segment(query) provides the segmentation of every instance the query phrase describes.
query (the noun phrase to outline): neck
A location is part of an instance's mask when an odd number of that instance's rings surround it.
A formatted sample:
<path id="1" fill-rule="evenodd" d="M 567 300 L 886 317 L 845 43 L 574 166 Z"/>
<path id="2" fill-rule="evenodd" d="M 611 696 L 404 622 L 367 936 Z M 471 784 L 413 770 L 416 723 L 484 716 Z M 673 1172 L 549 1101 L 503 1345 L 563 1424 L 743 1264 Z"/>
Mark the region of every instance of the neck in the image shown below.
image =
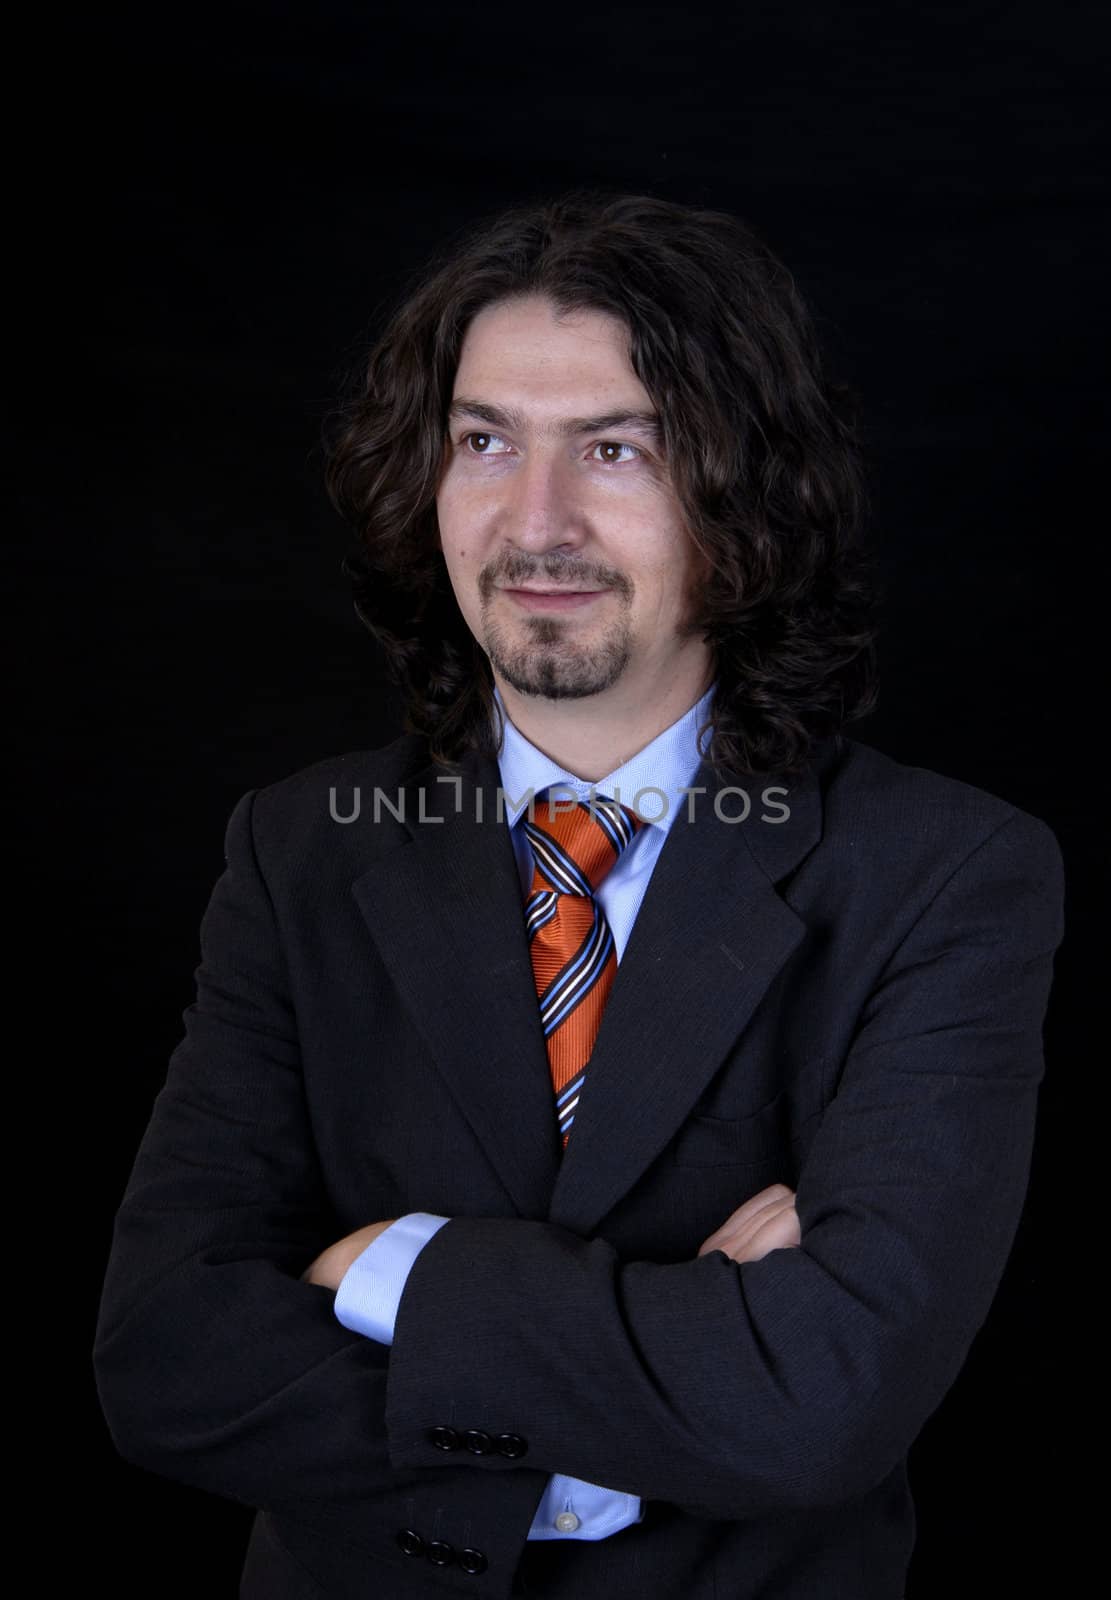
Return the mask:
<path id="1" fill-rule="evenodd" d="M 568 772 L 585 782 L 597 782 L 624 764 L 685 714 L 712 684 L 712 665 L 704 658 L 696 665 L 672 674 L 670 680 L 648 692 L 618 683 L 598 695 L 554 700 L 520 693 L 493 672 L 506 714 L 524 737 Z"/>

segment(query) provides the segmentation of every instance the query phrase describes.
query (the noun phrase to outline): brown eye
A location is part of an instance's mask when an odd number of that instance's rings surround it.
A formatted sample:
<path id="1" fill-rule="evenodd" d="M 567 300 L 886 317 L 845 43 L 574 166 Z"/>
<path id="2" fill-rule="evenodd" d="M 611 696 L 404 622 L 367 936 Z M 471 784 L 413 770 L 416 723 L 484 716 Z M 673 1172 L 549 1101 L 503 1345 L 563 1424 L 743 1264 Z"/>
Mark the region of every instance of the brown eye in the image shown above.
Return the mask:
<path id="1" fill-rule="evenodd" d="M 631 452 L 633 457 L 641 454 L 637 448 L 618 441 L 599 441 L 594 449 L 604 452 L 616 452 L 627 451 Z M 611 465 L 617 465 L 624 464 L 616 455 L 604 460 L 604 464 Z"/>
<path id="2" fill-rule="evenodd" d="M 499 436 L 483 432 L 470 432 L 463 436 L 462 442 L 468 449 L 468 453 L 480 455 L 491 453 L 503 453 L 490 451 L 488 447 L 492 441 L 500 442 Z M 480 448 L 471 448 L 471 441 L 481 441 Z"/>

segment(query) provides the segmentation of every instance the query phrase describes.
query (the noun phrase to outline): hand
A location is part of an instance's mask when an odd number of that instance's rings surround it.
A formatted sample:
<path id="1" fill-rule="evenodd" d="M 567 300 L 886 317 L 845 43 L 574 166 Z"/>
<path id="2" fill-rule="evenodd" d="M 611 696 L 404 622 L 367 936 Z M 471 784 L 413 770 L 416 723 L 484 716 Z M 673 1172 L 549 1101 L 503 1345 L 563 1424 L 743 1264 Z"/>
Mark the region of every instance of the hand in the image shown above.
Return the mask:
<path id="1" fill-rule="evenodd" d="M 715 1249 L 721 1250 L 733 1260 L 740 1263 L 758 1260 L 774 1249 L 796 1247 L 801 1242 L 801 1231 L 794 1205 L 795 1192 L 782 1184 L 774 1184 L 749 1199 L 730 1216 L 725 1223 L 707 1238 L 696 1253 L 701 1256 Z"/>
<path id="2" fill-rule="evenodd" d="M 301 1276 L 301 1281 L 317 1284 L 338 1291 L 340 1282 L 349 1267 L 367 1246 L 396 1219 L 389 1219 L 367 1225 L 344 1237 L 319 1254 Z"/>

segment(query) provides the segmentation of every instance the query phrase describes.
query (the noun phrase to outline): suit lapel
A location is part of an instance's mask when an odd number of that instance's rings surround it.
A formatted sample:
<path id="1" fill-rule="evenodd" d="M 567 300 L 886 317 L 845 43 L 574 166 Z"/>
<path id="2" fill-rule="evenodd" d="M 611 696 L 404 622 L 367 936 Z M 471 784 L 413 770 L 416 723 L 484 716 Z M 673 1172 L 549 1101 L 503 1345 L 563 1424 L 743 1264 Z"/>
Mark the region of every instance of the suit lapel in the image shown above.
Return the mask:
<path id="1" fill-rule="evenodd" d="M 552 1088 L 524 928 L 520 882 L 508 827 L 495 808 L 499 775 L 496 764 L 469 753 L 454 770 L 458 781 L 437 783 L 445 769 L 425 769 L 404 790 L 404 830 L 391 830 L 394 845 L 351 885 L 353 893 L 412 1020 L 425 1039 L 450 1090 L 522 1217 L 544 1216 L 560 1158 Z"/>
<path id="2" fill-rule="evenodd" d="M 791 791 L 791 819 L 781 824 L 760 822 L 762 779 L 746 781 L 753 812 L 743 824 L 721 821 L 712 802 L 720 785 L 704 764 L 693 783 L 709 791 L 696 799 L 693 823 L 682 813 L 675 817 L 640 907 L 599 1028 L 572 1130 L 551 1197 L 548 1219 L 588 1236 L 672 1139 L 747 1024 L 774 977 L 805 935 L 805 923 L 777 894 L 768 869 L 782 875 L 817 840 L 817 785 Z M 753 846 L 758 830 L 793 829 L 790 839 L 767 841 L 768 856 Z M 732 796 L 722 812 L 733 814 L 739 802 Z"/>
<path id="3" fill-rule="evenodd" d="M 607 1002 L 566 1152 L 561 1154 L 549 1071 L 524 928 L 521 888 L 508 827 L 496 812 L 498 765 L 471 753 L 456 766 L 457 783 L 435 783 L 444 769 L 426 768 L 405 791 L 405 826 L 391 829 L 373 865 L 355 880 L 352 890 L 387 968 L 459 1105 L 521 1216 L 542 1217 L 588 1236 L 674 1136 L 806 929 L 773 887 L 817 842 L 821 833 L 820 789 L 814 771 L 784 784 L 791 816 L 783 823 L 760 822 L 760 793 L 771 777 L 744 779 L 753 812 L 744 823 L 722 822 L 713 809 L 719 782 L 704 763 L 693 783 L 708 791 L 695 799 L 695 821 L 677 815 L 656 864 Z"/>

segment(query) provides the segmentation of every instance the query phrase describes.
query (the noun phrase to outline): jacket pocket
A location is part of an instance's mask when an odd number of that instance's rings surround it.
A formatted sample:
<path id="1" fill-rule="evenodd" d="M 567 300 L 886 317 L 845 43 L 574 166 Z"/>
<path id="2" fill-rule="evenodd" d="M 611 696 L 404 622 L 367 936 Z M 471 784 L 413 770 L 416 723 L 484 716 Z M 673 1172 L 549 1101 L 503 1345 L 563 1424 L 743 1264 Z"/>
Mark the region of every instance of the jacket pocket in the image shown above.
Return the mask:
<path id="1" fill-rule="evenodd" d="M 723 1118 L 697 1115 L 690 1117 L 673 1141 L 672 1158 L 677 1165 L 688 1167 L 728 1167 L 741 1171 L 761 1168 L 781 1162 L 790 1150 L 792 1139 L 789 1117 L 790 1102 L 784 1090 L 769 1102 L 751 1114 L 738 1118 Z"/>

